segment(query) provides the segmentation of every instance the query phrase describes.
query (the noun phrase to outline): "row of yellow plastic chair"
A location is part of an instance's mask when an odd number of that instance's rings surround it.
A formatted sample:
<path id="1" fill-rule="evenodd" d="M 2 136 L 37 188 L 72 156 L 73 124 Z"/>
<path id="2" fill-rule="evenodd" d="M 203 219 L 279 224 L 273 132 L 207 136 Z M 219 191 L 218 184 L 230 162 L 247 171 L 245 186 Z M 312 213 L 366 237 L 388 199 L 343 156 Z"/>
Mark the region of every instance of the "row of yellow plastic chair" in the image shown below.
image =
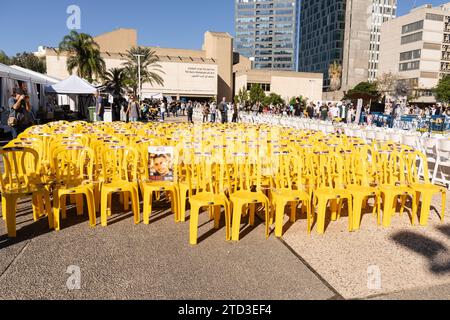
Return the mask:
<path id="1" fill-rule="evenodd" d="M 227 240 L 239 241 L 242 218 L 248 214 L 250 226 L 254 224 L 258 206 L 264 211 L 266 238 L 275 223 L 275 235 L 281 238 L 286 207 L 290 205 L 290 222 L 296 222 L 299 204 L 307 219 L 309 234 L 316 223 L 318 234 L 324 234 L 328 208 L 333 221 L 340 219 L 342 211 L 348 211 L 348 231 L 357 231 L 360 227 L 363 211 L 369 204 L 369 199 L 373 199 L 373 213 L 378 223 L 388 227 L 399 203 L 403 214 L 408 198 L 411 198 L 411 222 L 415 225 L 421 202 L 420 225 L 428 225 L 432 196 L 442 194 L 442 221 L 445 213 L 446 189 L 430 183 L 426 157 L 418 151 L 390 142 L 366 144 L 360 139 L 338 134 L 325 135 L 319 132 L 263 125 L 239 124 L 170 124 L 58 122 L 46 125 L 32 127 L 8 144 L 0 153 L 4 164 L 1 176 L 2 212 L 10 238 L 16 235 L 15 208 L 19 198 L 31 195 L 34 220 L 47 215 L 50 229 L 61 230 L 61 218 L 66 219 L 66 201 L 76 204 L 77 213 L 83 216 L 85 197 L 90 226 L 94 227 L 97 222 L 96 212 L 100 212 L 102 226 L 107 226 L 111 211 L 112 195 L 118 193 L 125 212 L 132 208 L 135 224 L 141 223 L 140 199 L 143 198 L 143 223 L 149 225 L 154 196 L 159 199 L 163 193 L 168 195 L 176 223 L 186 221 L 186 203 L 190 202 L 190 244 L 197 244 L 199 214 L 202 208 L 208 208 L 210 218 L 215 220 L 214 227 L 219 229 L 223 207 Z M 149 150 L 153 146 L 168 146 L 174 149 L 174 181 L 152 181 L 149 166 L 151 160 Z"/>

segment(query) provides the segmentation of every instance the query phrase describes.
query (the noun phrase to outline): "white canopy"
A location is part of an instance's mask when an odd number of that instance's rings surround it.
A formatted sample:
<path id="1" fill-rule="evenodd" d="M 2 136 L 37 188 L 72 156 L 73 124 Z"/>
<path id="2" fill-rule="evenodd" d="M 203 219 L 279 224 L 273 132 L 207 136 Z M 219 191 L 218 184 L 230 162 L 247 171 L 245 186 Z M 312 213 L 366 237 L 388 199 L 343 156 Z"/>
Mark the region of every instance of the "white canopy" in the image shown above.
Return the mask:
<path id="1" fill-rule="evenodd" d="M 41 84 L 52 84 L 57 82 L 57 80 L 53 79 L 55 81 L 50 81 L 46 79 L 44 75 L 27 69 L 15 66 L 11 67 L 0 63 L 0 77 L 2 77 L 16 80 Z"/>
<path id="2" fill-rule="evenodd" d="M 50 85 L 55 84 L 61 80 L 59 79 L 57 79 L 44 74 L 39 73 L 32 70 L 27 69 L 19 66 L 14 65 L 10 67 L 21 72 L 26 73 L 30 75 L 30 77 L 42 79 L 40 83 L 45 83 Z"/>
<path id="3" fill-rule="evenodd" d="M 93 94 L 98 90 L 85 80 L 80 78 L 75 75 L 73 75 L 68 78 L 60 82 L 46 88 L 47 93 L 63 94 L 72 95 L 84 95 Z"/>
<path id="4" fill-rule="evenodd" d="M 163 94 L 161 93 L 147 93 L 143 92 L 142 95 L 142 99 L 163 99 Z"/>

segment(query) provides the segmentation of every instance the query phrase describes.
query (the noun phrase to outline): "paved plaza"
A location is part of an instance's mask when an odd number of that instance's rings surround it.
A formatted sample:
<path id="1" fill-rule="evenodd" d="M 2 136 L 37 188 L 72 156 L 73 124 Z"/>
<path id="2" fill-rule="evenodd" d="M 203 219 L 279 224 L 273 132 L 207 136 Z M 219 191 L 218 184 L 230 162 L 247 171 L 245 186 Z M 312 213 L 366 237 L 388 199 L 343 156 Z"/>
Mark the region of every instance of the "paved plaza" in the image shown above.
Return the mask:
<path id="1" fill-rule="evenodd" d="M 87 215 L 77 217 L 75 208 L 70 208 L 59 232 L 49 231 L 46 218 L 34 223 L 29 198 L 18 203 L 18 239 L 7 239 L 4 222 L 0 222 L 0 299 L 228 299 L 276 300 L 349 299 L 450 299 L 450 214 L 442 224 L 436 211 L 440 212 L 440 198 L 435 198 L 429 227 L 412 227 L 407 213 L 402 217 L 396 216 L 390 229 L 378 227 L 371 213 L 364 215 L 361 230 L 354 233 L 347 233 L 347 217 L 342 217 L 339 221 L 329 222 L 325 235 L 321 236 L 314 231 L 311 236 L 306 235 L 306 218 L 299 214 L 297 223 L 290 224 L 286 215 L 284 239 L 276 239 L 272 232 L 270 239 L 265 240 L 263 219 L 258 218 L 254 227 L 246 225 L 248 219 L 243 219 L 241 241 L 237 243 L 226 242 L 224 222 L 216 232 L 206 212 L 201 216 L 198 246 L 189 246 L 189 220 L 185 223 L 175 223 L 169 204 L 164 199 L 156 203 L 150 225 L 134 225 L 131 212 L 123 213 L 116 198 L 114 214 L 107 228 L 89 228 Z M 75 266 L 80 272 L 80 290 L 69 290 L 67 285 Z"/>

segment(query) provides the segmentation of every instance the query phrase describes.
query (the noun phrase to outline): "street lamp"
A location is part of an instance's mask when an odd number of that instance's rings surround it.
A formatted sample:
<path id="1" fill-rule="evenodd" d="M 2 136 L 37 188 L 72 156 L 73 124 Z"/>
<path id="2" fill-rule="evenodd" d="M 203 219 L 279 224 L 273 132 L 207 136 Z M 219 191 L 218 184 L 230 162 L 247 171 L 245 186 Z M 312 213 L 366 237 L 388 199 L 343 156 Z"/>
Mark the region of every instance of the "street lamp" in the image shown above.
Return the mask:
<path id="1" fill-rule="evenodd" d="M 139 85 L 138 89 L 139 103 L 141 100 L 141 57 L 145 56 L 141 54 L 134 54 L 133 56 L 137 57 L 138 59 L 138 85 Z"/>

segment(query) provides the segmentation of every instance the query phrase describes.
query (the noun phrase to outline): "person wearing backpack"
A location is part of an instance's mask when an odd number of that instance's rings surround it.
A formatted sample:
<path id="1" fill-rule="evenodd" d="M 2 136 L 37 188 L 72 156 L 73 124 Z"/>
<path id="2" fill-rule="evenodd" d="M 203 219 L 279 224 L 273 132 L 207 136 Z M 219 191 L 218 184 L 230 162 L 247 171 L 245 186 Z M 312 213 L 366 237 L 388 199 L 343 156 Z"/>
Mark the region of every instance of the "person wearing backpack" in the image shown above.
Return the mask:
<path id="1" fill-rule="evenodd" d="M 13 89 L 12 95 L 8 101 L 8 105 L 10 110 L 10 114 L 8 120 L 8 125 L 11 129 L 13 139 L 15 139 L 30 126 L 32 125 L 31 108 L 28 96 L 20 93 L 17 89 Z"/>

